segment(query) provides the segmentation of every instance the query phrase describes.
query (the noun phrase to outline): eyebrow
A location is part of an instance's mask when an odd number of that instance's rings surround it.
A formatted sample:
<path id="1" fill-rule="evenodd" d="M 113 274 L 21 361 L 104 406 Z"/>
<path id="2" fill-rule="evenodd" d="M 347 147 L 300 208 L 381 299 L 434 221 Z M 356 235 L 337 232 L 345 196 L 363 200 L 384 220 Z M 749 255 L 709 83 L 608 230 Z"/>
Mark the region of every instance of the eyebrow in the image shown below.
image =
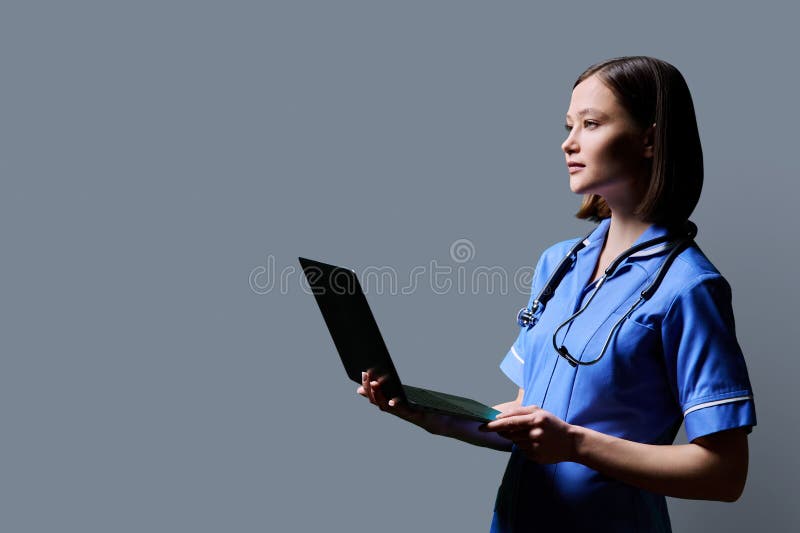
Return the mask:
<path id="1" fill-rule="evenodd" d="M 603 118 L 608 118 L 608 115 L 597 109 L 589 107 L 590 108 L 585 108 L 579 111 L 578 111 L 577 115 L 580 117 L 589 114 L 594 114 L 599 116 Z M 566 118 L 569 120 L 570 116 L 567 112 Z"/>

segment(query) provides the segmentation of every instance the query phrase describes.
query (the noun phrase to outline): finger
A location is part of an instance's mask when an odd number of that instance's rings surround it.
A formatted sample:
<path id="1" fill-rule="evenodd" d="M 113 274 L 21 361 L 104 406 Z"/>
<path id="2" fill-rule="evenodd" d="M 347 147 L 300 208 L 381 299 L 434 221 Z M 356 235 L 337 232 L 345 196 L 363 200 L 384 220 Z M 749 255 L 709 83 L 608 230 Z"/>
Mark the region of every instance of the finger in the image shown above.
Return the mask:
<path id="1" fill-rule="evenodd" d="M 528 429 L 524 427 L 522 428 L 509 428 L 503 432 L 507 433 L 511 438 L 518 440 L 526 439 L 528 436 Z"/>
<path id="2" fill-rule="evenodd" d="M 389 407 L 397 409 L 401 409 L 410 410 L 410 406 L 400 397 L 395 397 L 390 400 L 387 403 Z"/>
<path id="3" fill-rule="evenodd" d="M 380 376 L 374 380 L 372 382 L 377 384 L 374 386 L 381 387 L 388 380 L 388 376 L 387 375 L 384 375 Z"/>
<path id="4" fill-rule="evenodd" d="M 500 419 L 532 413 L 541 408 L 535 405 L 531 405 L 529 406 L 524 406 L 516 407 L 506 411 L 502 412 L 497 415 L 496 419 Z"/>
<path id="5" fill-rule="evenodd" d="M 532 448 L 532 443 L 529 441 L 524 440 L 518 441 L 516 441 L 512 440 L 512 441 L 516 446 L 524 451 L 531 450 Z"/>
<path id="6" fill-rule="evenodd" d="M 384 374 L 377 377 L 375 377 L 371 375 L 371 383 L 377 383 L 377 386 L 382 387 L 390 378 L 388 375 Z"/>
<path id="7" fill-rule="evenodd" d="M 488 431 L 492 431 L 509 430 L 513 428 L 518 427 L 523 419 L 523 416 L 518 414 L 518 415 L 506 417 L 501 419 L 499 418 L 486 424 L 486 428 Z"/>
<path id="8" fill-rule="evenodd" d="M 505 432 L 506 438 L 519 447 L 526 448 L 530 446 L 530 440 L 526 438 L 525 434 L 518 432 Z"/>
<path id="9" fill-rule="evenodd" d="M 529 447 L 524 450 L 524 454 L 525 454 L 527 458 L 535 462 L 540 463 L 542 462 L 542 457 L 539 443 L 532 442 Z"/>
<path id="10" fill-rule="evenodd" d="M 419 420 L 419 413 L 415 411 L 400 398 L 396 397 L 387 402 L 387 408 L 390 412 L 407 420 Z"/>
<path id="11" fill-rule="evenodd" d="M 406 404 L 400 399 L 398 404 L 397 402 L 394 407 L 390 407 L 390 413 L 406 421 L 422 426 L 426 424 L 426 420 L 430 421 L 429 415 Z M 445 416 L 444 414 L 439 416 Z"/>
<path id="12" fill-rule="evenodd" d="M 363 385 L 358 387 L 356 392 L 360 395 L 366 397 L 367 397 L 367 394 L 365 389 Z"/>
<path id="13" fill-rule="evenodd" d="M 388 409 L 388 402 L 381 389 L 381 384 L 385 381 L 386 377 L 382 377 L 375 380 L 370 383 L 376 403 L 380 408 L 384 410 Z"/>
<path id="14" fill-rule="evenodd" d="M 376 404 L 370 382 L 371 378 L 369 370 L 364 372 L 362 372 L 362 386 L 366 392 L 366 396 L 370 401 L 371 403 Z"/>
<path id="15" fill-rule="evenodd" d="M 507 420 L 494 420 L 479 426 L 479 430 L 487 432 L 497 432 L 508 429 L 508 425 Z"/>

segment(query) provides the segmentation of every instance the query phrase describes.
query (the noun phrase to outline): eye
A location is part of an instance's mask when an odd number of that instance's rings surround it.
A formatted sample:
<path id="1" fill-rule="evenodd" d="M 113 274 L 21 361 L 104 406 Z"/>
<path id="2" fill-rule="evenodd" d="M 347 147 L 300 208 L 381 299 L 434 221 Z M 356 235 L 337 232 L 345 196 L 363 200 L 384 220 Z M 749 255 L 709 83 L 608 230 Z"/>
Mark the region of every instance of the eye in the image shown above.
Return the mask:
<path id="1" fill-rule="evenodd" d="M 595 121 L 591 120 L 585 120 L 584 123 L 584 127 L 588 128 L 593 127 L 595 127 L 599 125 L 599 123 Z"/>
<path id="2" fill-rule="evenodd" d="M 570 132 L 572 130 L 572 126 L 568 124 L 565 124 L 564 127 L 567 132 Z"/>

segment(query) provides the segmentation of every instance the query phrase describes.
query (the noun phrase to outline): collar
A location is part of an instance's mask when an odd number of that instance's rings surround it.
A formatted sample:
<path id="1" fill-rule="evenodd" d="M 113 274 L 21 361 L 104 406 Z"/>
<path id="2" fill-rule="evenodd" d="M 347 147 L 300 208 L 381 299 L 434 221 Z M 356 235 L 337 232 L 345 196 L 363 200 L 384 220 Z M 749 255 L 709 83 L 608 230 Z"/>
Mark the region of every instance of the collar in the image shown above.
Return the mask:
<path id="1" fill-rule="evenodd" d="M 610 217 L 600 221 L 597 227 L 584 241 L 585 247 L 582 251 L 587 251 L 596 247 L 601 247 L 605 241 L 610 225 Z M 667 242 L 654 245 L 629 256 L 626 260 L 649 257 L 662 253 L 674 247 L 675 242 Z M 667 228 L 661 225 L 655 224 L 651 224 L 639 237 L 631 246 L 635 246 L 643 242 L 653 239 L 665 236 L 668 234 Z"/>

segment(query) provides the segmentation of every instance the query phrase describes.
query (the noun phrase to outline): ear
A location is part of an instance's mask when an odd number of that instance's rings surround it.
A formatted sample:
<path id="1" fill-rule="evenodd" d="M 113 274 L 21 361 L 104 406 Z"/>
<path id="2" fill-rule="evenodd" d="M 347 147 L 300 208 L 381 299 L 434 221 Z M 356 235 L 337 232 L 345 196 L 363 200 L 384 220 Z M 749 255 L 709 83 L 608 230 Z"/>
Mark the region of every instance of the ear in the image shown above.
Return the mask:
<path id="1" fill-rule="evenodd" d="M 656 124 L 654 123 L 646 129 L 644 133 L 644 147 L 643 157 L 652 159 L 654 151 L 654 140 L 655 130 Z"/>

